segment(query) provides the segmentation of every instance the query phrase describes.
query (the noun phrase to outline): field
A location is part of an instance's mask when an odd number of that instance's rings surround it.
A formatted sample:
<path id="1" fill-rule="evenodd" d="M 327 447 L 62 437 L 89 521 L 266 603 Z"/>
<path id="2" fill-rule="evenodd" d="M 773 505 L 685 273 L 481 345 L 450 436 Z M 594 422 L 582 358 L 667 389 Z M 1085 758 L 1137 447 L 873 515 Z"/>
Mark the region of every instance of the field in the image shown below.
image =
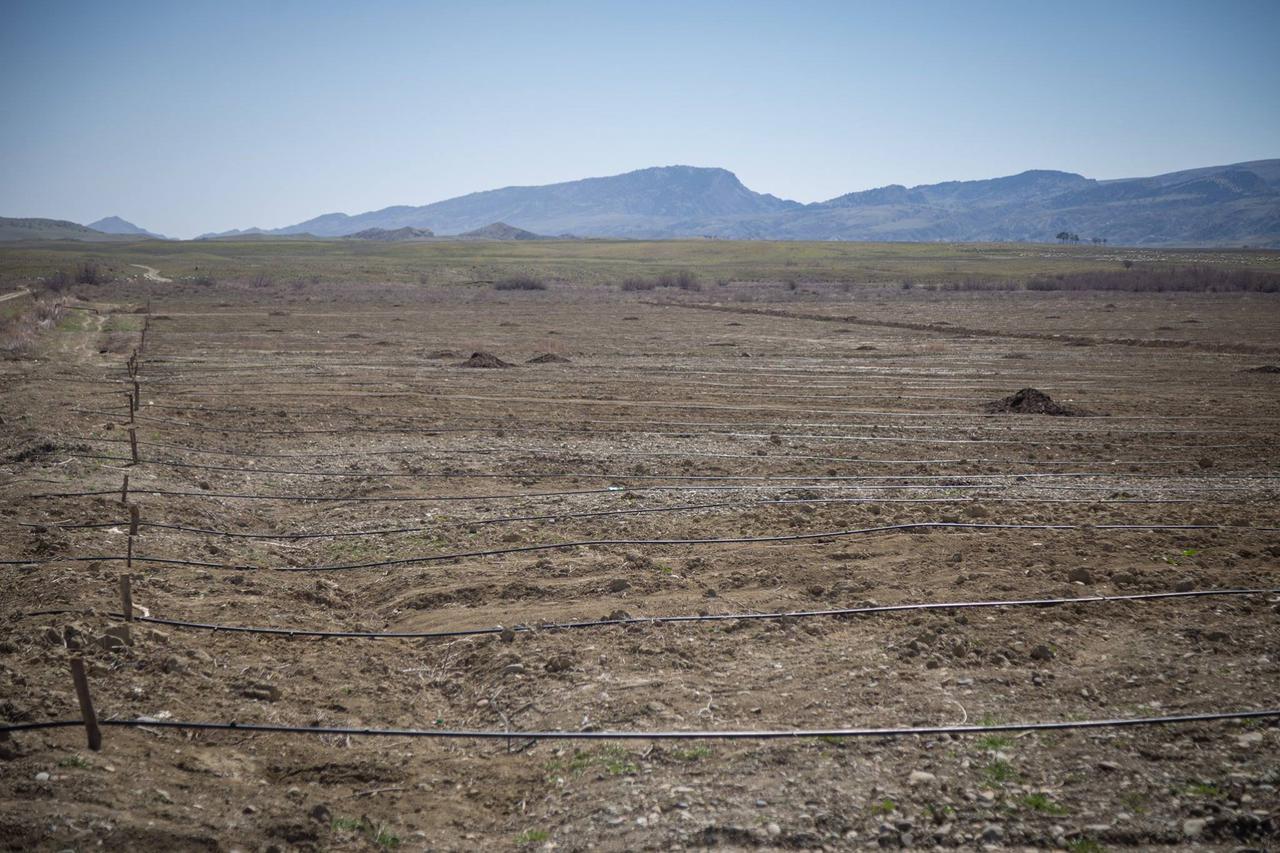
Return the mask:
<path id="1" fill-rule="evenodd" d="M 1280 730 L 1274 717 L 1134 726 L 851 736 L 847 729 L 971 726 L 1143 718 L 1280 708 L 1280 514 L 1276 513 L 1280 374 L 1257 369 L 1280 363 L 1280 293 L 951 292 L 940 285 L 1118 267 L 1121 249 L 706 243 L 427 244 L 363 249 L 346 242 L 93 246 L 92 257 L 122 273 L 112 284 L 74 287 L 70 312 L 42 338 L 40 358 L 0 362 L 1 547 L 0 724 L 72 720 L 0 740 L 0 847 L 7 849 L 251 850 L 817 848 L 1265 849 L 1280 840 Z M 475 732 L 809 732 L 773 740 L 430 737 Z M 0 251 L 0 275 L 16 284 L 83 261 L 84 246 Z M 1075 418 L 987 411 L 986 405 L 1030 386 L 1079 411 Z M 104 738 L 101 751 L 88 750 L 67 660 L 82 656 Z M 1274 253 L 1170 253 L 1137 261 L 1213 263 L 1275 272 Z M 183 721 L 348 729 L 412 729 L 422 736 L 176 728 Z M 604 282 L 694 268 L 703 288 L 625 291 Z M 546 290 L 498 291 L 490 283 L 515 271 L 548 277 Z M 894 609 L 885 606 L 1077 599 L 1081 603 Z M 133 414 L 126 361 L 145 331 Z M 157 267 L 173 284 L 123 277 L 131 262 Z M 128 572 L 136 621 L 124 624 L 118 578 Z M 513 366 L 487 369 L 461 366 L 479 351 Z M 305 632 L 440 634 L 414 637 L 308 636 Z M 240 633 L 245 625 L 304 633 Z"/>

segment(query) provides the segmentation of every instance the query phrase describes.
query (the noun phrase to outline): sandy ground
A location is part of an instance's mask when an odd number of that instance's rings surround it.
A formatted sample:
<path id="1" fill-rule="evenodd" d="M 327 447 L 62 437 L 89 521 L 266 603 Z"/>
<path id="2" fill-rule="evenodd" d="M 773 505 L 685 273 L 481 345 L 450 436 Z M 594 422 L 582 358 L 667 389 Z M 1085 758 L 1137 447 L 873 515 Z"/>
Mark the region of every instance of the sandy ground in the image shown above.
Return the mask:
<path id="1" fill-rule="evenodd" d="M 1277 470 L 1278 376 L 1252 370 L 1277 360 L 1277 298 L 1249 296 L 797 292 L 745 284 L 677 298 L 560 287 L 529 293 L 390 287 L 231 290 L 176 297 L 151 284 L 102 290 L 97 321 L 49 336 L 47 359 L 0 364 L 3 558 L 34 562 L 0 567 L 0 722 L 76 718 L 67 658 L 85 656 L 100 716 L 333 726 L 542 730 L 787 729 L 1073 720 L 1280 707 L 1277 595 L 768 620 L 620 626 L 427 640 L 281 638 L 134 623 L 127 645 L 112 638 L 129 516 L 117 492 L 126 473 L 142 522 L 134 553 L 213 566 L 136 563 L 134 603 L 153 616 L 226 624 L 357 631 L 441 631 L 586 619 L 1277 586 Z M 1280 729 L 1271 721 L 1004 735 L 740 742 L 441 741 L 109 728 L 99 753 L 73 728 L 19 734 L 0 744 L 0 844 L 7 849 L 219 850 L 820 848 L 1269 849 L 1277 844 Z M 913 529 L 776 542 L 584 546 L 328 571 L 279 572 L 578 541 L 729 538 L 847 531 L 913 522 L 1071 524 L 1074 530 Z M 139 465 L 130 465 L 123 355 L 98 352 L 104 321 L 140 329 L 147 295 L 153 310 L 140 372 Z M 986 415 L 986 403 L 1029 385 L 1105 418 Z M 483 371 L 456 366 L 477 350 L 517 366 Z M 1181 531 L 1108 529 L 1124 525 L 1208 525 Z M 548 352 L 567 362 L 526 363 Z"/>

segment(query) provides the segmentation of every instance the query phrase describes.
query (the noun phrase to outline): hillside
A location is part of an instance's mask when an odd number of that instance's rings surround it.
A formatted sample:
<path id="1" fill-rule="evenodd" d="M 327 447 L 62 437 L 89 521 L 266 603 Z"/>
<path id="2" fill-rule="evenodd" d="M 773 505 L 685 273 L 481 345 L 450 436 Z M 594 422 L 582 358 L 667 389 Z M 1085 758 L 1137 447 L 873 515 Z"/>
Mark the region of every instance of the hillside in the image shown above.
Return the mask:
<path id="1" fill-rule="evenodd" d="M 39 218 L 14 218 L 0 217 L 0 241 L 5 242 L 32 240 L 62 240 L 105 241 L 118 240 L 118 236 L 104 233 L 70 221 Z"/>
<path id="2" fill-rule="evenodd" d="M 502 222 L 496 222 L 486 226 L 461 234 L 460 237 L 468 238 L 498 240 L 529 240 L 552 239 Z"/>
<path id="3" fill-rule="evenodd" d="M 1061 230 L 1118 244 L 1179 246 L 1280 246 L 1280 160 L 1266 160 L 1131 179 L 1101 181 L 1065 171 L 1035 170 L 998 178 L 907 187 L 895 185 L 841 195 L 827 201 L 806 205 L 750 190 L 725 169 L 676 166 L 645 169 L 620 175 L 533 187 L 511 187 L 472 194 L 419 207 L 397 206 L 352 216 L 336 212 L 263 234 L 341 236 L 369 229 L 424 228 L 438 234 L 471 236 L 497 222 L 532 233 L 634 238 L 715 237 L 745 239 L 925 241 L 1052 241 Z"/>
<path id="4" fill-rule="evenodd" d="M 88 224 L 88 228 L 108 234 L 132 236 L 155 239 L 169 239 L 163 235 L 149 231 L 119 217 L 113 215 Z"/>

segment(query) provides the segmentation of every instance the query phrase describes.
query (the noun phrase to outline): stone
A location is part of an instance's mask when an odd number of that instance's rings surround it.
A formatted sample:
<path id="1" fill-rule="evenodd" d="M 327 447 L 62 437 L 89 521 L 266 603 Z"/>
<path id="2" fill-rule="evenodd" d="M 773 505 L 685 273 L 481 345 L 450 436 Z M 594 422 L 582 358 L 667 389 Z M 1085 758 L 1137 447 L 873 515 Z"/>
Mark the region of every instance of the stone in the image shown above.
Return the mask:
<path id="1" fill-rule="evenodd" d="M 1179 581 L 1175 584 L 1174 589 L 1177 592 L 1189 592 L 1195 590 L 1195 583 L 1193 579 L 1186 578 Z"/>
<path id="2" fill-rule="evenodd" d="M 607 591 L 611 593 L 619 593 L 627 590 L 632 586 L 625 578 L 612 578 L 606 585 Z"/>
<path id="3" fill-rule="evenodd" d="M 38 782 L 46 782 L 50 780 L 50 774 L 43 771 L 35 774 L 35 780 Z"/>
<path id="4" fill-rule="evenodd" d="M 766 832 L 772 837 L 780 836 L 782 832 L 780 825 L 775 822 L 769 822 L 766 826 Z"/>
<path id="5" fill-rule="evenodd" d="M 572 669 L 574 661 L 570 656 L 561 654 L 554 656 L 548 660 L 544 667 L 547 672 L 554 673 L 566 672 Z"/>
<path id="6" fill-rule="evenodd" d="M 1047 645 L 1042 643 L 1035 646 L 1030 650 L 1029 655 L 1033 660 L 1042 661 L 1047 661 L 1053 659 L 1055 655 L 1054 651 Z"/>
<path id="7" fill-rule="evenodd" d="M 1192 838 L 1200 836 L 1203 832 L 1208 823 L 1207 819 L 1199 818 L 1190 819 L 1184 820 L 1182 824 L 1182 832 L 1185 837 Z"/>
<path id="8" fill-rule="evenodd" d="M 1000 844 L 1003 838 L 1003 832 L 1001 828 L 995 825 L 988 825 L 983 831 L 980 836 L 980 840 L 985 844 Z"/>
<path id="9" fill-rule="evenodd" d="M 915 770 L 910 773 L 908 780 L 908 784 L 913 786 L 926 785 L 932 785 L 937 781 L 935 775 L 925 771 Z"/>
<path id="10" fill-rule="evenodd" d="M 1093 576 L 1089 569 L 1082 567 L 1078 567 L 1069 571 L 1067 577 L 1068 581 L 1085 584 L 1093 584 Z"/>
<path id="11" fill-rule="evenodd" d="M 272 702 L 278 701 L 281 697 L 281 692 L 279 688 L 274 685 L 267 683 L 254 683 L 241 688 L 240 693 L 243 697 L 261 701 Z"/>

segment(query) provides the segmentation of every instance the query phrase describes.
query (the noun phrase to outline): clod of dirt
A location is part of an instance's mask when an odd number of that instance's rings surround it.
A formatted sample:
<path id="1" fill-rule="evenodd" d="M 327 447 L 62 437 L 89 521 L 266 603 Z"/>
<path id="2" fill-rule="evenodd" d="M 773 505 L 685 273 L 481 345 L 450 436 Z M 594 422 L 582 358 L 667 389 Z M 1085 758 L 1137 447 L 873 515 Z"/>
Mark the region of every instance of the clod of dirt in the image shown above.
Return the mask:
<path id="1" fill-rule="evenodd" d="M 452 350 L 445 349 L 443 350 L 436 350 L 429 353 L 424 357 L 435 360 L 455 358 L 460 357 L 461 354 Z"/>
<path id="2" fill-rule="evenodd" d="M 1056 416 L 1081 416 L 1089 414 L 1084 410 L 1057 403 L 1048 395 L 1034 388 L 1024 388 L 1010 396 L 986 405 L 984 411 L 994 413 L 1040 414 Z"/>
<path id="3" fill-rule="evenodd" d="M 1245 372 L 1253 373 L 1274 374 L 1280 373 L 1280 366 L 1276 365 L 1264 365 L 1249 369 Z"/>
<path id="4" fill-rule="evenodd" d="M 468 368 L 510 368 L 516 366 L 512 364 L 504 361 L 491 353 L 483 352 L 475 352 L 470 358 L 460 363 L 456 366 Z"/>
<path id="5" fill-rule="evenodd" d="M 545 353 L 536 356 L 530 359 L 525 363 L 529 364 L 567 363 L 570 363 L 570 359 L 553 353 Z"/>

